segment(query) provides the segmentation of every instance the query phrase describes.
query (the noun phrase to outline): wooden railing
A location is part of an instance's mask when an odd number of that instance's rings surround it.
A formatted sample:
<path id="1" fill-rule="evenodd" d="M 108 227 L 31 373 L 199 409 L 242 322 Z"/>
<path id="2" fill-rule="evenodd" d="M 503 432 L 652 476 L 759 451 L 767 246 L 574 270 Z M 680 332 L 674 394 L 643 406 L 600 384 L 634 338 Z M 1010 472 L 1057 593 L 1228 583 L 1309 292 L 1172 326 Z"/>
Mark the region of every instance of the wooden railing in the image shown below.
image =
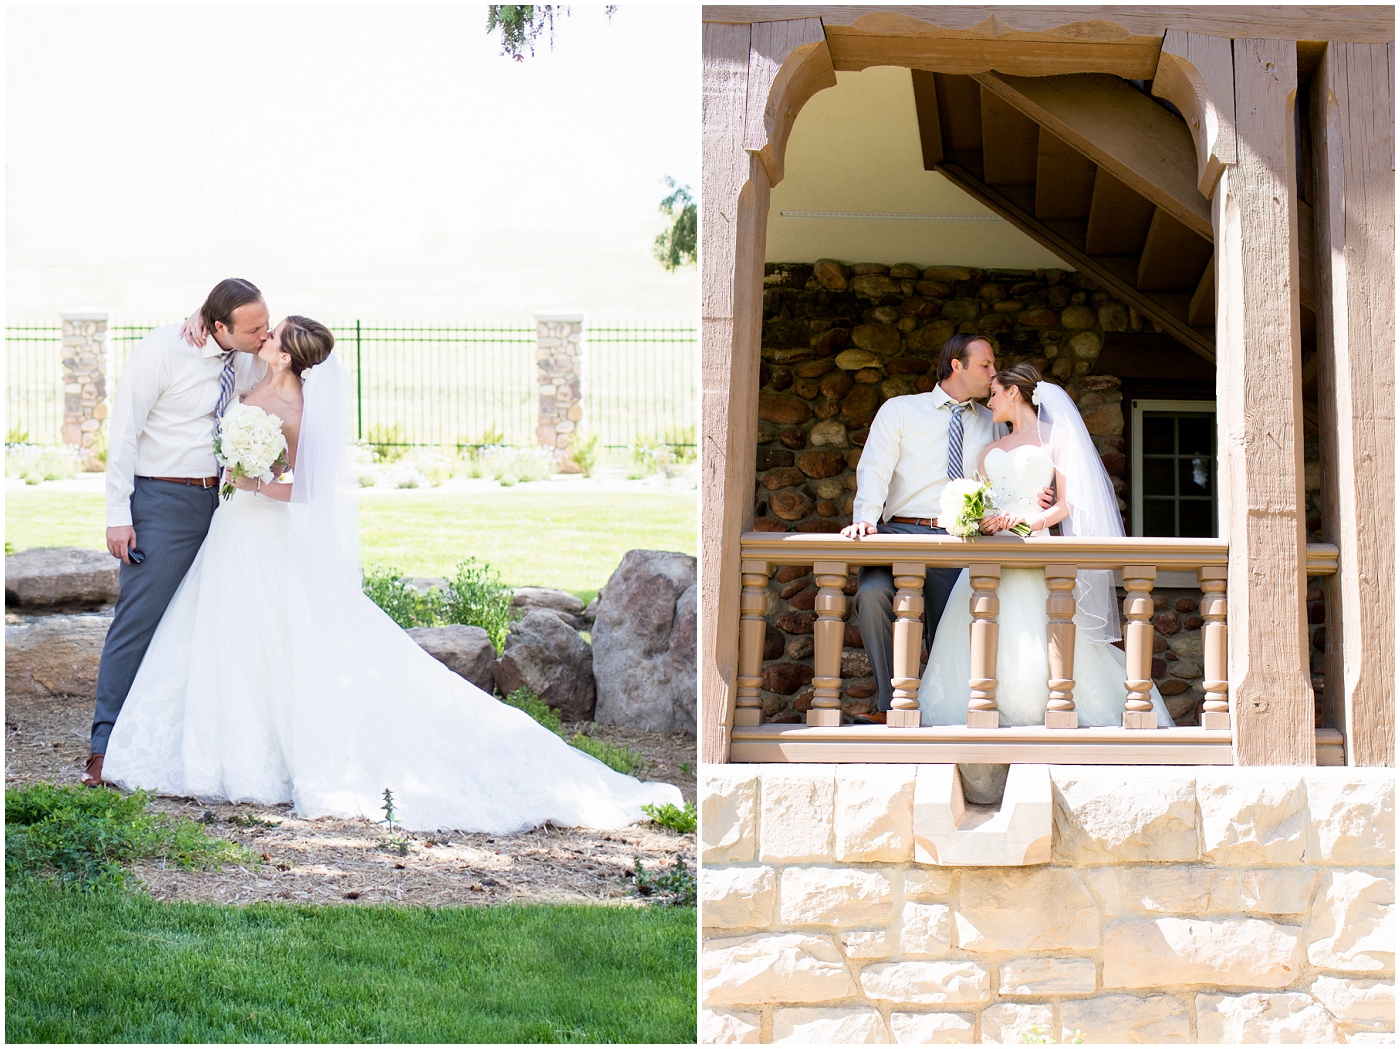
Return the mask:
<path id="1" fill-rule="evenodd" d="M 787 749 L 781 760 L 867 760 L 881 739 L 919 745 L 923 760 L 937 760 L 945 745 L 992 747 L 1001 738 L 1023 749 L 1063 741 L 1084 760 L 1112 760 L 1091 749 L 1103 746 L 1129 760 L 1144 760 L 1141 744 L 1189 744 L 1174 761 L 1230 761 L 1230 688 L 1227 670 L 1227 543 L 1214 539 L 982 537 L 970 542 L 946 536 L 874 535 L 855 540 L 833 535 L 746 532 L 741 538 L 740 632 L 732 727 L 736 760 L 771 760 L 780 737 Z M 885 729 L 841 729 L 841 658 L 848 599 L 844 589 L 853 570 L 868 565 L 890 566 L 895 584 L 892 662 L 893 699 Z M 969 567 L 971 584 L 970 695 L 965 727 L 920 728 L 919 665 L 925 567 Z M 997 701 L 998 589 L 1003 568 L 1044 569 L 1049 596 L 1047 602 L 1048 701 L 1043 726 L 1000 729 Z M 818 591 L 815 603 L 813 696 L 804 727 L 788 725 L 763 726 L 761 684 L 769 579 L 776 567 L 810 564 Z M 1076 634 L 1073 591 L 1079 571 L 1112 570 L 1120 573 L 1124 591 L 1125 697 L 1121 727 L 1081 729 L 1074 701 Z M 1200 604 L 1204 702 L 1200 725 L 1159 733 L 1152 706 L 1153 589 L 1165 575 L 1171 588 L 1197 586 L 1204 592 Z M 1336 548 L 1314 543 L 1308 547 L 1308 575 L 1336 572 Z M 827 758 L 813 746 L 823 739 L 848 743 L 842 757 Z M 1010 760 L 1048 760 L 1021 756 Z"/>

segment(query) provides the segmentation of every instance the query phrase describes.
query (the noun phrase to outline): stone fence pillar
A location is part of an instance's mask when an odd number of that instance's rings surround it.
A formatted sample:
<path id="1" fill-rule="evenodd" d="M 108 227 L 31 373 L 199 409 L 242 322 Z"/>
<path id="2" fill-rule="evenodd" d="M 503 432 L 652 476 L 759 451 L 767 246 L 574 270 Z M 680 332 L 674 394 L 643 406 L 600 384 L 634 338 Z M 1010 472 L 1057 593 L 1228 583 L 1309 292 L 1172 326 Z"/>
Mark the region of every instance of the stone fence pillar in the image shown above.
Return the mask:
<path id="1" fill-rule="evenodd" d="M 581 392 L 583 338 L 583 313 L 575 311 L 557 311 L 537 314 L 537 381 L 539 385 L 539 409 L 536 433 L 538 444 L 563 450 L 583 418 L 583 408 Z"/>
<path id="2" fill-rule="evenodd" d="M 108 415 L 106 380 L 109 313 L 105 311 L 68 311 L 61 314 L 63 378 L 64 386 L 64 418 L 61 430 L 63 442 L 81 448 L 87 469 L 102 469 L 103 464 L 93 453 L 94 442 L 102 431 Z"/>

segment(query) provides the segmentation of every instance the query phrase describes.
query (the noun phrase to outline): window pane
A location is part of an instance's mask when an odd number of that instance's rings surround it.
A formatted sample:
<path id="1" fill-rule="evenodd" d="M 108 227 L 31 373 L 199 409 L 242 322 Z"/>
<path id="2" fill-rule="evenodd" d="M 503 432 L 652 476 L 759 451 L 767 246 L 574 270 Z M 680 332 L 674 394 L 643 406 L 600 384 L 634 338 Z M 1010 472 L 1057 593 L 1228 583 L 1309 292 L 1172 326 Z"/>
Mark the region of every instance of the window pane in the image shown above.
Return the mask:
<path id="1" fill-rule="evenodd" d="M 1180 537 L 1214 537 L 1214 530 L 1212 522 L 1211 501 L 1191 499 L 1181 501 L 1179 505 L 1180 517 Z"/>
<path id="2" fill-rule="evenodd" d="M 1183 416 L 1178 419 L 1179 455 L 1208 456 L 1212 455 L 1212 439 L 1213 419 L 1205 416 Z"/>
<path id="3" fill-rule="evenodd" d="M 1174 443 L 1174 417 L 1144 413 L 1142 422 L 1143 442 L 1143 454 L 1173 454 L 1175 450 Z"/>
<path id="4" fill-rule="evenodd" d="M 1178 464 L 1179 494 L 1184 495 L 1210 495 L 1212 490 L 1211 476 L 1213 468 L 1213 459 L 1202 457 L 1177 459 Z"/>
<path id="5" fill-rule="evenodd" d="M 1167 537 L 1176 535 L 1174 501 L 1165 499 L 1143 499 L 1143 536 Z"/>
<path id="6" fill-rule="evenodd" d="M 1173 471 L 1175 467 L 1176 460 L 1169 458 L 1144 458 L 1143 463 L 1143 491 L 1145 495 L 1174 495 Z"/>

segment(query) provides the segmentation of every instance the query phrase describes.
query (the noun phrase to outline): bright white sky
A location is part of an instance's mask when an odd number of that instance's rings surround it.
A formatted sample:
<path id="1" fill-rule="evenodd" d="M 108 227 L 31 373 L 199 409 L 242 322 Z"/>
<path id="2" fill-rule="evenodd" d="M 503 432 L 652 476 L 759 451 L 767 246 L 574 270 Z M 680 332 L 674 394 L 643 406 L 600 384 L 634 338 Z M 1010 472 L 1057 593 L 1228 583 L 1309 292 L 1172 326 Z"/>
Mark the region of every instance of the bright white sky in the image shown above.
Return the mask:
<path id="1" fill-rule="evenodd" d="M 484 6 L 7 7 L 5 14 L 6 316 L 10 322 L 53 322 L 62 308 L 110 308 L 116 321 L 164 321 L 194 310 L 217 279 L 242 275 L 262 287 L 273 313 L 299 312 L 329 321 L 527 321 L 535 310 L 574 306 L 598 319 L 687 321 L 698 316 L 696 269 L 667 274 L 651 256 L 651 242 L 667 222 L 657 209 L 667 174 L 699 190 L 699 8 L 620 6 L 609 23 L 601 6 L 575 6 L 535 56 L 518 64 L 499 54 L 499 34 L 486 35 Z"/>

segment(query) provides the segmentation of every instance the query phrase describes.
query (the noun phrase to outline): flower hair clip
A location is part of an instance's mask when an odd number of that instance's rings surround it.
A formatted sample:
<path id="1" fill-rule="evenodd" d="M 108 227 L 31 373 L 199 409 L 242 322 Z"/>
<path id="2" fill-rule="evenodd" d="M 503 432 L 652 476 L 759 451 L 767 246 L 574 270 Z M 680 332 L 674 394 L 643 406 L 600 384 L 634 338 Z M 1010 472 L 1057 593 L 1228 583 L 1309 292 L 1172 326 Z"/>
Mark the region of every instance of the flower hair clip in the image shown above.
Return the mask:
<path id="1" fill-rule="evenodd" d="M 1042 382 L 1038 382 L 1033 391 L 1031 399 L 1033 405 L 1040 406 L 1041 402 L 1041 387 L 1045 384 Z"/>

